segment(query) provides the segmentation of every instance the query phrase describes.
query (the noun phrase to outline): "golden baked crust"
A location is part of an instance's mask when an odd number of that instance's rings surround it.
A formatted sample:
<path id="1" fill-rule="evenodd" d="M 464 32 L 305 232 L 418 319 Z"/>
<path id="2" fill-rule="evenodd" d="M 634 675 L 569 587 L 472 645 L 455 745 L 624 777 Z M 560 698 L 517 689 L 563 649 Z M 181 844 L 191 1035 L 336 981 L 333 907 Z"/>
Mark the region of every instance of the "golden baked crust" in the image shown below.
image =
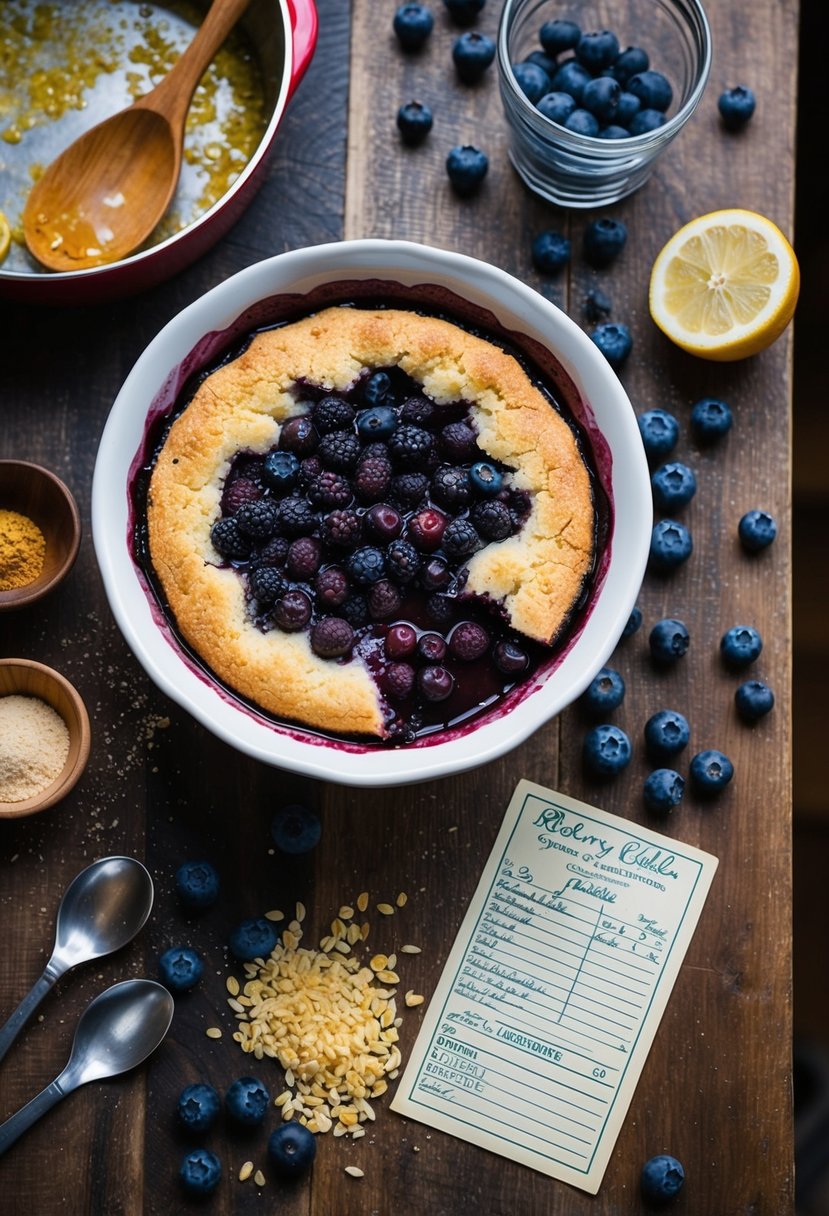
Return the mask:
<path id="1" fill-rule="evenodd" d="M 150 557 L 182 636 L 226 684 L 270 713 L 334 733 L 384 735 L 383 702 L 374 680 L 359 660 L 343 663 L 316 657 L 305 633 L 261 632 L 248 614 L 242 578 L 223 565 L 210 540 L 211 527 L 219 516 L 223 485 L 234 456 L 241 450 L 264 454 L 277 443 L 281 422 L 301 411 L 301 380 L 334 392 L 348 390 L 367 369 L 399 365 L 439 405 L 468 401 L 482 451 L 513 469 L 511 485 L 529 493 L 532 511 L 519 533 L 500 543 L 492 543 L 469 558 L 466 594 L 489 597 L 501 605 L 516 631 L 547 645 L 555 640 L 579 596 L 593 560 L 595 513 L 590 479 L 573 434 L 516 360 L 494 345 L 445 320 L 406 311 L 332 307 L 304 319 L 257 335 L 242 354 L 207 377 L 171 429 L 156 461 L 147 501 Z"/>

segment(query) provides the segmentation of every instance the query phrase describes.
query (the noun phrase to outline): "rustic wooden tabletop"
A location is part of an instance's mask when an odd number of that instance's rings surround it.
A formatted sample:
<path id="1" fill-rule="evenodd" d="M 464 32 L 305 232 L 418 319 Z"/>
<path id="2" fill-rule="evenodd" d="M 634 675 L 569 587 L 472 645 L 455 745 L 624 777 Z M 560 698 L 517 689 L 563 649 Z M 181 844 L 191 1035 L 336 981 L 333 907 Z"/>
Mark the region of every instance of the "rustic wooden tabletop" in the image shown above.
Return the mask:
<path id="1" fill-rule="evenodd" d="M 174 943 L 191 940 L 209 960 L 205 980 L 178 1005 L 169 1038 L 147 1066 L 119 1080 L 84 1087 L 43 1119 L 0 1162 L 0 1206 L 7 1216 L 34 1212 L 139 1216 L 188 1210 L 175 1176 L 187 1143 L 174 1126 L 175 1099 L 186 1083 L 205 1079 L 222 1091 L 250 1065 L 231 1038 L 235 1023 L 226 1003 L 226 932 L 243 917 L 303 901 L 312 935 L 364 888 L 378 899 L 408 892 L 401 933 L 424 948 L 405 962 L 404 986 L 431 993 L 518 780 L 527 777 L 716 854 L 719 870 L 596 1198 L 390 1112 L 381 1100 L 369 1135 L 357 1142 L 322 1136 L 313 1174 L 294 1185 L 236 1180 L 244 1160 L 264 1166 L 267 1126 L 246 1137 L 221 1125 L 209 1137 L 226 1173 L 208 1208 L 215 1213 L 312 1212 L 317 1216 L 484 1213 L 628 1214 L 643 1210 L 637 1183 L 642 1162 L 661 1151 L 681 1158 L 689 1180 L 671 1209 L 678 1213 L 782 1216 L 792 1210 L 790 907 L 790 647 L 789 440 L 792 331 L 761 355 L 733 366 L 700 362 L 673 349 L 648 319 L 646 289 L 649 266 L 667 237 L 688 218 L 725 205 L 758 209 L 792 233 L 796 0 L 742 0 L 710 6 L 714 53 L 710 83 L 697 113 L 640 193 L 611 210 L 629 226 L 628 247 L 611 269 L 596 272 L 575 255 L 566 276 L 542 279 L 530 265 L 530 240 L 547 227 L 568 233 L 577 252 L 588 215 L 559 211 L 531 196 L 510 168 L 495 73 L 475 87 L 456 83 L 449 53 L 456 32 L 440 2 L 430 44 L 418 57 L 402 57 L 391 33 L 392 2 L 319 0 L 320 34 L 314 62 L 286 114 L 264 186 L 234 230 L 192 268 L 134 300 L 77 309 L 0 305 L 0 456 L 36 460 L 62 475 L 77 497 L 85 529 L 79 560 L 62 589 L 34 607 L 0 616 L 0 656 L 30 657 L 56 666 L 82 691 L 92 720 L 91 763 L 66 802 L 36 818 L 0 823 L 0 1021 L 36 979 L 51 949 L 57 905 L 67 882 L 95 857 L 124 852 L 144 859 L 157 884 L 156 908 L 144 933 L 120 954 L 64 977 L 0 1067 L 0 1120 L 27 1101 L 63 1068 L 79 1013 L 97 992 L 121 977 L 156 974 L 158 954 Z M 613 656 L 629 690 L 616 719 L 636 742 L 633 764 L 615 782 L 598 786 L 581 769 L 584 717 L 572 707 L 507 757 L 467 775 L 403 789 L 362 791 L 307 780 L 245 758 L 214 738 L 156 690 L 125 646 L 109 610 L 92 549 L 88 508 L 96 445 L 111 404 L 133 361 L 165 322 L 199 294 L 259 258 L 300 246 L 359 236 L 406 237 L 485 258 L 531 284 L 582 323 L 586 291 L 598 285 L 613 298 L 613 318 L 630 324 L 636 345 L 620 376 L 637 410 L 665 406 L 682 422 L 679 456 L 693 466 L 701 488 L 685 513 L 696 543 L 692 559 L 671 578 L 647 576 L 639 599 L 646 625 Z M 733 758 L 737 776 L 722 798 L 706 805 L 689 793 L 667 825 L 650 820 L 642 806 L 644 721 L 662 707 L 680 708 L 692 723 L 693 747 L 719 746 Z M 753 623 L 766 639 L 759 670 L 776 691 L 776 710 L 753 729 L 738 722 L 732 702 L 737 681 L 719 663 L 719 636 L 734 623 Z M 318 809 L 324 833 L 316 851 L 289 865 L 269 846 L 270 816 L 288 800 Z M 186 919 L 173 893 L 173 873 L 182 859 L 211 857 L 224 879 L 220 905 L 197 920 Z M 442 166 L 449 147 L 466 141 L 486 148 L 491 168 L 481 193 L 466 201 L 452 194 Z M 730 401 L 737 421 L 725 443 L 701 450 L 688 434 L 690 405 L 707 394 Z M 686 660 L 666 673 L 647 660 L 647 629 L 662 616 L 685 619 L 693 640 Z M 722 131 L 715 106 L 721 89 L 746 82 L 758 93 L 758 114 L 739 138 Z M 781 524 L 777 543 L 755 559 L 741 552 L 735 527 L 744 510 L 768 508 Z M 424 146 L 404 149 L 393 126 L 397 107 L 414 96 L 433 103 L 435 126 Z M 399 1033 L 405 1059 L 423 1008 L 407 1011 Z M 501 5 L 489 0 L 478 27 L 494 36 Z M 276 1065 L 260 1066 L 275 1093 L 282 1087 Z M 350 1163 L 365 1171 L 359 1180 L 343 1174 Z"/>

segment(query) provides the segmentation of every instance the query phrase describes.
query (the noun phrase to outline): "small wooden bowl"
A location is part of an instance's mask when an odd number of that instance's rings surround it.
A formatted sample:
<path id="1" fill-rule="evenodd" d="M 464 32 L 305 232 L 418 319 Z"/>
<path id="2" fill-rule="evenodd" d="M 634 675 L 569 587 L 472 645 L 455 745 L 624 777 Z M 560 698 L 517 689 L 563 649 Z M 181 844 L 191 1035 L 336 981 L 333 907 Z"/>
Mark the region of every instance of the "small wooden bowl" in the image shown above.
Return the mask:
<path id="1" fill-rule="evenodd" d="M 55 588 L 70 570 L 77 556 L 81 537 L 80 517 L 74 498 L 65 484 L 46 468 L 29 462 L 13 460 L 0 460 L 0 507 L 27 516 L 40 528 L 46 543 L 43 569 L 37 579 L 22 587 L 0 591 L 0 611 L 19 608 L 34 603 Z"/>
<path id="2" fill-rule="evenodd" d="M 0 801 L 0 820 L 28 816 L 49 808 L 66 796 L 78 781 L 87 763 L 91 739 L 89 719 L 85 705 L 77 690 L 57 671 L 34 661 L 23 659 L 0 659 L 0 696 L 17 695 L 36 697 L 48 704 L 63 718 L 69 732 L 69 751 L 62 771 L 50 785 L 33 797 L 15 802 Z"/>

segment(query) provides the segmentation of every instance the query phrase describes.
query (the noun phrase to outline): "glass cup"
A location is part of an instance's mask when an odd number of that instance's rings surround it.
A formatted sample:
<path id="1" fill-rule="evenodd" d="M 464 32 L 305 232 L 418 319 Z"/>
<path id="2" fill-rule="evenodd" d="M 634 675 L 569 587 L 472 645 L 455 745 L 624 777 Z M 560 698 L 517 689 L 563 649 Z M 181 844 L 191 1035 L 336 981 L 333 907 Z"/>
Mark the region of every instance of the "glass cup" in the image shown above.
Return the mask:
<path id="1" fill-rule="evenodd" d="M 532 191 L 551 202 L 564 207 L 589 208 L 611 204 L 634 192 L 648 179 L 657 158 L 684 127 L 699 102 L 709 74 L 711 59 L 710 28 L 699 0 L 520 0 L 506 0 L 500 22 L 497 50 L 500 91 L 509 129 L 509 156 L 517 172 Z M 633 44 L 648 52 L 651 69 L 662 73 L 672 85 L 673 97 L 663 126 L 629 138 L 605 139 L 576 133 L 544 116 L 519 87 L 512 67 L 534 51 L 543 52 L 538 33 L 543 23 L 558 19 L 574 21 L 584 33 L 611 29 L 616 34 L 622 50 Z M 566 51 L 557 56 L 559 65 L 574 52 Z"/>

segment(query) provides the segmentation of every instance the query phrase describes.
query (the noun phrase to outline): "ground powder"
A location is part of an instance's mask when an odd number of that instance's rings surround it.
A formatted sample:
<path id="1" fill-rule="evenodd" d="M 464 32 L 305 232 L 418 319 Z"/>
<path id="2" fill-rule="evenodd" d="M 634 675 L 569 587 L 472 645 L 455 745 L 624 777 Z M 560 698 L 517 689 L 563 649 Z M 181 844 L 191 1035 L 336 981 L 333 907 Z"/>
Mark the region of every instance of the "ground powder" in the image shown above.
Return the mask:
<path id="1" fill-rule="evenodd" d="M 46 548 L 45 539 L 39 527 L 28 517 L 15 511 L 0 508 L 0 591 L 6 591 L 26 586 L 35 581 L 43 569 Z"/>
<path id="2" fill-rule="evenodd" d="M 0 697 L 0 801 L 19 802 L 35 796 L 53 782 L 63 769 L 69 750 L 69 732 L 61 716 L 44 701 L 36 697 L 13 694 Z"/>

